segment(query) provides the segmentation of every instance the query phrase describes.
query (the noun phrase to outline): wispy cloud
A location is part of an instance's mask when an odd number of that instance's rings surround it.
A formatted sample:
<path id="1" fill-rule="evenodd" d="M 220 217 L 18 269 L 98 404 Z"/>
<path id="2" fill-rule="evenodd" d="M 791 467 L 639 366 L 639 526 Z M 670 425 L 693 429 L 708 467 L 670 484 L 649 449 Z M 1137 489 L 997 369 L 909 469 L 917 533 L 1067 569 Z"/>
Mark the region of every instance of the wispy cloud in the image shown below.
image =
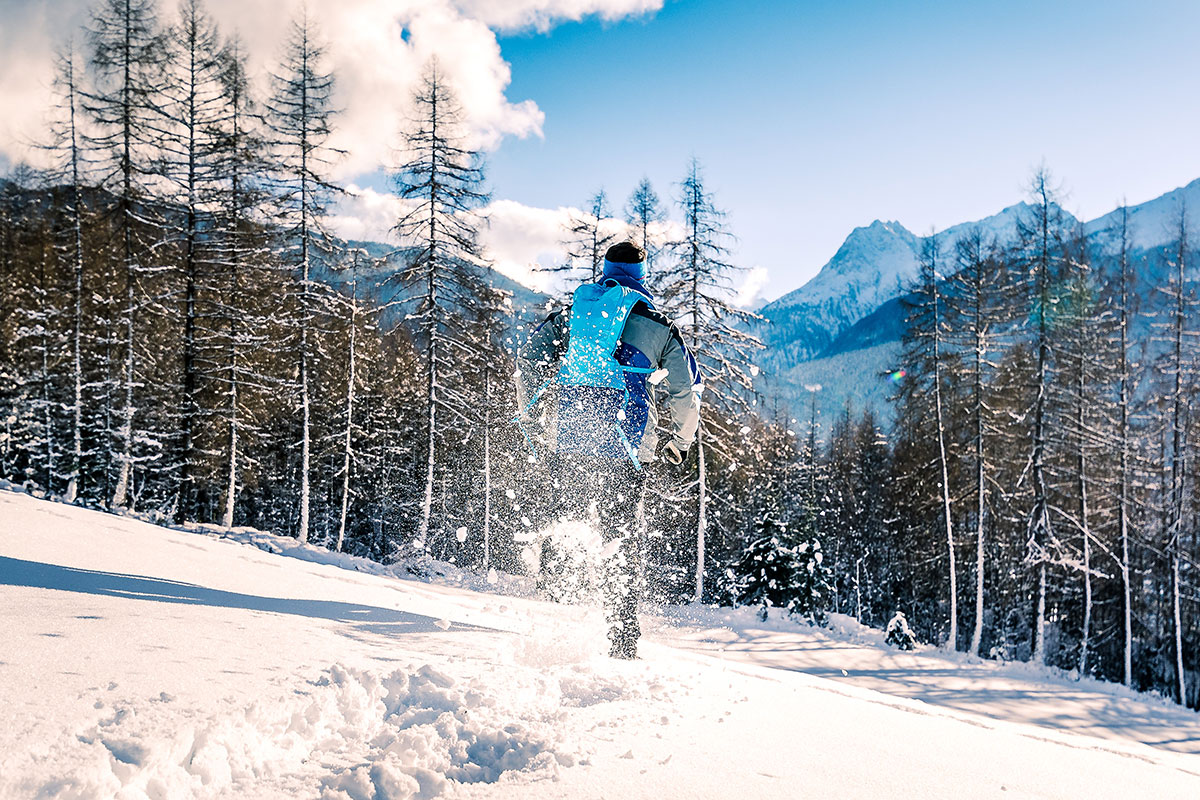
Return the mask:
<path id="1" fill-rule="evenodd" d="M 467 15 L 477 19 L 494 28 L 509 30 L 528 28 L 545 31 L 561 21 L 577 21 L 589 15 L 595 15 L 610 21 L 633 15 L 647 14 L 659 10 L 664 0 L 502 0 L 458 0 L 455 5 Z"/>

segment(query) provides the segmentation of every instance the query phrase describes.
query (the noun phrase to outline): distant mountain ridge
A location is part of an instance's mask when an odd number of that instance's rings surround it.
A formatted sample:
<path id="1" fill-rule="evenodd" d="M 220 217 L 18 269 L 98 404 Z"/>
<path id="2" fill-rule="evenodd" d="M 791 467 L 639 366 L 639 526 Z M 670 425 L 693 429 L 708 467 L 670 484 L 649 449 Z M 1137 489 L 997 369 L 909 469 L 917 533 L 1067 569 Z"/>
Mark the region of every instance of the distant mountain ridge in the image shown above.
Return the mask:
<path id="1" fill-rule="evenodd" d="M 768 367 L 781 371 L 821 354 L 846 330 L 881 306 L 905 293 L 916 278 L 920 253 L 926 238 L 912 233 L 899 223 L 876 221 L 867 226 L 854 229 L 835 254 L 812 279 L 800 288 L 764 305 L 759 312 L 767 321 L 758 331 L 774 354 Z M 957 241 L 977 226 L 986 236 L 1007 244 L 1016 236 L 1016 221 L 1027 206 L 1021 202 L 982 220 L 957 225 L 935 234 L 946 257 L 951 257 Z"/>
<path id="2" fill-rule="evenodd" d="M 847 403 L 878 406 L 887 394 L 881 378 L 866 386 L 863 382 L 897 368 L 898 344 L 905 328 L 902 299 L 915 280 L 924 237 L 913 234 L 900 223 L 877 221 L 854 230 L 816 276 L 798 289 L 762 306 L 758 311 L 765 320 L 755 329 L 768 347 L 759 360 L 782 396 L 798 409 L 808 406 L 806 386 L 823 385 L 818 404 L 824 414 L 835 413 Z M 1143 255 L 1177 242 L 1180 206 L 1195 210 L 1195 227 L 1200 228 L 1200 183 L 1200 179 L 1128 209 L 1132 250 Z M 1016 241 L 1017 222 L 1029 206 L 1020 202 L 982 220 L 955 225 L 937 233 L 943 260 L 953 259 L 956 242 L 978 226 L 986 237 L 1006 246 Z M 1118 209 L 1082 224 L 1084 233 L 1096 256 L 1111 255 L 1117 243 L 1113 232 L 1121 217 Z M 1142 281 L 1149 287 L 1161 282 L 1160 268 L 1148 261 Z M 1060 208 L 1065 224 L 1075 225 L 1080 221 Z"/>
<path id="3" fill-rule="evenodd" d="M 369 261 L 359 269 L 359 292 L 361 297 L 369 300 L 384 310 L 383 319 L 385 326 L 399 324 L 411 309 L 411 303 L 416 297 L 416 293 L 402 286 L 396 277 L 403 269 L 411 250 L 391 244 L 369 241 L 348 241 L 344 246 L 365 250 Z M 512 328 L 544 315 L 549 296 L 528 287 L 496 270 L 479 267 L 480 278 L 486 283 L 510 295 L 513 312 L 510 319 Z M 342 260 L 337 268 L 317 263 L 313 277 L 346 294 L 352 276 Z"/>

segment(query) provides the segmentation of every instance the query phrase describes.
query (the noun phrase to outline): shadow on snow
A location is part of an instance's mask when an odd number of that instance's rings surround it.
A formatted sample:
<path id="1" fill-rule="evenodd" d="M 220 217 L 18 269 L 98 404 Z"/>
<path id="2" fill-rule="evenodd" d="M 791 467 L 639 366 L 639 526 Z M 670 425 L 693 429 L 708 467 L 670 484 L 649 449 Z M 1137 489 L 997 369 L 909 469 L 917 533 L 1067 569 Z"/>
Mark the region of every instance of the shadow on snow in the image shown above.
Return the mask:
<path id="1" fill-rule="evenodd" d="M 67 591 L 127 599 L 239 609 L 353 623 L 357 630 L 384 635 L 446 632 L 435 624 L 435 618 L 392 609 L 337 601 L 296 598 L 279 598 L 245 594 L 209 588 L 194 584 L 144 576 L 75 568 L 0 556 L 0 585 Z M 491 630 L 477 626 L 454 623 L 449 631 Z"/>

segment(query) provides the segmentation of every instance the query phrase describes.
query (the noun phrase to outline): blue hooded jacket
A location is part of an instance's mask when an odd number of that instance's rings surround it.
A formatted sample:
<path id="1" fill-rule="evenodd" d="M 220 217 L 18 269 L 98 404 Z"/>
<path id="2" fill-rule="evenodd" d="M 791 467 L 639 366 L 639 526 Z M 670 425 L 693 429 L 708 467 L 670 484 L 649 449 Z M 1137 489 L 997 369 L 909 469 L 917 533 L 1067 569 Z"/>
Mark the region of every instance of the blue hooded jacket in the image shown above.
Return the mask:
<path id="1" fill-rule="evenodd" d="M 652 372 L 662 369 L 667 380 L 674 442 L 685 451 L 694 439 L 698 422 L 701 379 L 696 363 L 675 326 L 654 308 L 654 299 L 643 283 L 644 267 L 641 263 L 606 262 L 599 286 L 618 284 L 638 296 L 624 323 L 613 357 L 623 369 L 624 388 L 607 397 L 605 388 L 562 386 L 559 398 L 554 448 L 559 451 L 622 458 L 636 451 L 636 459 L 645 462 L 653 459 L 657 441 L 657 416 L 648 381 Z M 569 347 L 574 309 L 552 312 L 518 352 L 518 392 L 522 409 L 534 405 L 540 390 L 530 399 L 526 378 L 534 379 L 533 387 L 542 386 L 556 374 Z"/>

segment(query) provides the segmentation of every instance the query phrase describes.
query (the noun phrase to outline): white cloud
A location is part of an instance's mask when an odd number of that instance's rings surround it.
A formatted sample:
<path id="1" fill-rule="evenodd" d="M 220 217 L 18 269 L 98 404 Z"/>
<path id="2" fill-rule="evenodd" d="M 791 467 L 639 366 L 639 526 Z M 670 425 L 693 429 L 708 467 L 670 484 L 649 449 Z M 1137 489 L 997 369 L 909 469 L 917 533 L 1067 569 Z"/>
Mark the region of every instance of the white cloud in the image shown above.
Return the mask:
<path id="1" fill-rule="evenodd" d="M 532 98 L 511 102 L 506 95 L 511 79 L 510 67 L 503 59 L 494 30 L 531 27 L 546 30 L 558 22 L 594 14 L 610 20 L 659 8 L 662 0 L 459 0 L 341 0 L 335 4 L 309 2 L 310 13 L 327 45 L 328 63 L 337 76 L 336 106 L 341 109 L 333 144 L 349 152 L 336 176 L 345 181 L 391 163 L 397 134 L 422 67 L 435 54 L 460 95 L 474 142 L 492 149 L 506 136 L 541 136 L 544 116 Z M 15 161 L 38 157 L 27 145 L 41 138 L 50 101 L 53 51 L 70 36 L 85 45 L 80 27 L 89 17 L 92 0 L 57 0 L 45 4 L 23 0 L 0 0 L 0 147 L 0 153 Z M 281 53 L 289 24 L 304 0 L 208 0 L 209 10 L 225 32 L 241 34 L 251 58 L 250 70 L 265 89 L 267 73 Z M 159 17 L 165 23 L 176 18 L 176 0 L 164 0 Z"/>
<path id="2" fill-rule="evenodd" d="M 480 20 L 491 27 L 508 30 L 530 28 L 545 31 L 561 20 L 577 21 L 586 16 L 595 15 L 609 21 L 632 15 L 647 14 L 661 9 L 663 0 L 501 0 L 458 0 L 455 4 L 469 16 Z"/>
<path id="3" fill-rule="evenodd" d="M 403 201 L 395 195 L 351 184 L 346 187 L 347 193 L 332 209 L 326 220 L 326 224 L 333 233 L 346 240 L 386 242 L 392 241 L 391 229 L 400 217 Z"/>
<path id="4" fill-rule="evenodd" d="M 50 106 L 54 51 L 57 45 L 55 39 L 62 31 L 74 31 L 85 18 L 83 2 L 74 0 L 52 3 L 36 3 L 17 0 L 0 0 L 0 95 L 0 154 L 11 162 L 36 161 L 37 152 L 28 146 L 45 138 L 45 120 Z"/>
<path id="5" fill-rule="evenodd" d="M 551 273 L 538 269 L 563 264 L 567 258 L 563 241 L 571 218 L 584 216 L 584 212 L 572 207 L 549 209 L 532 207 L 510 200 L 496 200 L 480 210 L 479 215 L 486 220 L 481 226 L 480 243 L 499 272 L 531 288 L 552 293 L 560 290 L 567 281 L 568 273 Z M 349 194 L 342 198 L 327 220 L 330 231 L 345 239 L 396 243 L 392 228 L 402 212 L 405 201 L 393 194 L 350 185 Z M 669 221 L 656 225 L 653 234 L 660 242 L 680 232 L 679 224 Z M 625 234 L 627 227 L 623 221 L 610 218 L 601 221 L 601 230 L 621 236 Z"/>
<path id="6" fill-rule="evenodd" d="M 741 308 L 751 308 L 760 300 L 762 290 L 770 278 L 767 268 L 760 266 L 755 266 L 747 271 L 745 279 L 737 290 L 732 303 Z"/>
<path id="7" fill-rule="evenodd" d="M 537 271 L 538 267 L 554 266 L 565 262 L 565 253 L 561 243 L 564 236 L 564 229 L 571 214 L 580 212 L 571 208 L 544 209 L 531 207 L 509 200 L 498 200 L 482 211 L 489 221 L 481 238 L 497 270 L 511 278 L 540 291 L 554 291 L 557 287 L 555 274 Z"/>
<path id="8" fill-rule="evenodd" d="M 590 217 L 585 212 L 573 207 L 546 209 L 527 206 L 507 199 L 493 202 L 482 211 L 489 223 L 480 238 L 499 271 L 511 278 L 540 291 L 553 293 L 559 291 L 573 279 L 578 279 L 579 274 L 539 272 L 538 268 L 564 264 L 568 257 L 563 242 L 572 219 Z M 676 222 L 668 221 L 652 225 L 651 237 L 659 243 L 678 237 L 682 229 Z M 629 227 L 622 219 L 608 218 L 599 221 L 601 231 L 621 239 L 627 235 Z"/>
<path id="9" fill-rule="evenodd" d="M 552 291 L 555 287 L 555 274 L 538 271 L 538 266 L 551 266 L 562 263 L 565 257 L 561 243 L 566 222 L 571 214 L 580 212 L 570 208 L 544 209 L 531 207 L 509 200 L 499 200 L 480 210 L 480 215 L 487 220 L 481 227 L 481 243 L 499 272 L 527 286 L 542 291 Z M 342 198 L 326 221 L 332 232 L 345 239 L 396 243 L 392 228 L 403 210 L 404 201 L 394 194 L 350 186 L 351 194 Z"/>

